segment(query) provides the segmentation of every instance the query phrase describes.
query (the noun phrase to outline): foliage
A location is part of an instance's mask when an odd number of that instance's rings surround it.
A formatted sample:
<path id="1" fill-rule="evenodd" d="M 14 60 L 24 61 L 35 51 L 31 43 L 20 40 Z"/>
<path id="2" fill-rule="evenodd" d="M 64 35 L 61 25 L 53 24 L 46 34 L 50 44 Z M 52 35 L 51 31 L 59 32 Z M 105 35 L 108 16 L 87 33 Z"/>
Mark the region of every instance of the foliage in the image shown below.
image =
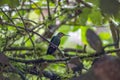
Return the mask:
<path id="1" fill-rule="evenodd" d="M 73 76 L 74 77 L 78 76 L 84 73 L 87 73 L 90 68 L 96 57 L 100 57 L 104 53 L 114 53 L 118 56 L 120 56 L 119 49 L 119 45 L 120 11 L 120 4 L 119 0 L 1 0 L 0 7 L 0 71 L 1 69 L 0 79 L 20 80 L 48 80 L 46 79 L 55 80 L 66 80 L 70 79 L 74 80 Z M 59 32 L 62 32 L 70 36 L 61 38 L 61 43 L 54 54 L 50 55 L 45 55 L 51 38 Z M 15 78 L 13 79 L 13 75 Z"/>

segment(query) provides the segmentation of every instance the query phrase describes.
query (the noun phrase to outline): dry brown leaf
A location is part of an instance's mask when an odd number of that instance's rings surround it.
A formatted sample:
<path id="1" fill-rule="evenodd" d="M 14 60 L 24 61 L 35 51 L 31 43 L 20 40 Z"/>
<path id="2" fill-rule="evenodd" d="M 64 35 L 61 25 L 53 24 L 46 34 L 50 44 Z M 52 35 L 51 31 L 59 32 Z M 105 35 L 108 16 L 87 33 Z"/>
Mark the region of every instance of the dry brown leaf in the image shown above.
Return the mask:
<path id="1" fill-rule="evenodd" d="M 100 78 L 100 80 L 120 80 L 120 59 L 116 57 L 110 56 L 105 56 L 101 58 L 96 61 L 93 66 L 93 70 L 96 76 Z"/>
<path id="2" fill-rule="evenodd" d="M 8 65 L 9 63 L 9 59 L 6 57 L 7 56 L 2 53 L 0 53 L 0 63 L 4 65 Z"/>
<path id="3" fill-rule="evenodd" d="M 88 29 L 86 33 L 87 40 L 89 44 L 96 52 L 100 53 L 101 52 L 103 48 L 102 47 L 102 42 L 98 35 L 92 30 L 90 29 Z"/>

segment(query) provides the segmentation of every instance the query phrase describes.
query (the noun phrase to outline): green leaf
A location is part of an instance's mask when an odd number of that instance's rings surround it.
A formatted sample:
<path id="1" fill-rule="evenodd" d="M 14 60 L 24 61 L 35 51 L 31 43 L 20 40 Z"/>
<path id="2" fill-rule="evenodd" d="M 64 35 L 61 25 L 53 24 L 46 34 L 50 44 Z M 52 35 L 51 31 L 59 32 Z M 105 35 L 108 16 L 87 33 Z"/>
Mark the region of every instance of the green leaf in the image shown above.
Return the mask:
<path id="1" fill-rule="evenodd" d="M 43 59 L 52 60 L 56 59 L 55 58 L 54 56 L 50 55 L 45 55 L 47 56 L 42 56 Z"/>
<path id="2" fill-rule="evenodd" d="M 79 28 L 80 30 L 80 26 L 73 26 L 73 30 L 71 31 L 77 31 Z"/>
<path id="3" fill-rule="evenodd" d="M 87 44 L 86 36 L 86 32 L 88 28 L 87 26 L 81 26 L 81 29 L 82 33 L 81 34 L 83 43 L 86 44 Z"/>
<path id="4" fill-rule="evenodd" d="M 102 40 L 109 40 L 111 37 L 109 32 L 101 32 L 99 35 Z"/>
<path id="5" fill-rule="evenodd" d="M 32 3 L 32 8 L 38 8 L 38 9 L 35 9 L 34 12 L 38 15 L 40 15 L 40 9 L 37 7 L 39 6 L 35 6 L 40 4 L 37 2 L 37 3 L 33 4 Z"/>
<path id="6" fill-rule="evenodd" d="M 61 72 L 61 74 L 65 73 L 65 67 L 66 65 L 62 63 L 59 63 L 55 64 L 51 64 L 49 67 L 51 70 L 55 72 L 60 74 Z"/>
<path id="7" fill-rule="evenodd" d="M 41 16 L 35 13 L 37 12 L 34 11 L 30 11 L 32 12 L 29 12 L 28 18 L 31 20 L 36 21 L 34 22 L 39 22 L 39 16 Z M 33 17 L 33 15 L 34 15 L 34 16 Z"/>
<path id="8" fill-rule="evenodd" d="M 88 15 L 91 13 L 91 9 L 89 8 L 84 8 L 80 16 L 79 17 L 79 23 L 84 26 L 84 24 L 85 26 L 88 19 Z"/>
<path id="9" fill-rule="evenodd" d="M 91 14 L 90 15 L 90 19 L 93 23 L 95 25 L 101 25 L 102 23 L 102 16 L 99 10 L 95 8 L 93 8 Z"/>
<path id="10" fill-rule="evenodd" d="M 70 29 L 72 28 L 68 25 L 62 25 L 58 30 L 59 32 L 68 33 L 68 31 L 72 30 Z"/>

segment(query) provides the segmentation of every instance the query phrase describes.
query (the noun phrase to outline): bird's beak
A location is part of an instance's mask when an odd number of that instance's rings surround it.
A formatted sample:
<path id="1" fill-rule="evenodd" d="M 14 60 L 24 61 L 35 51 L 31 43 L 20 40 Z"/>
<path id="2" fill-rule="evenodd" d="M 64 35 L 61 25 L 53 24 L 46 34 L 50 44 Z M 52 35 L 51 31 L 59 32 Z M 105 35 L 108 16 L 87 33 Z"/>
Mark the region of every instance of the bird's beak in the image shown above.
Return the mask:
<path id="1" fill-rule="evenodd" d="M 64 34 L 64 36 L 69 36 L 71 35 Z"/>
<path id="2" fill-rule="evenodd" d="M 64 35 L 67 36 L 71 36 L 69 35 Z"/>

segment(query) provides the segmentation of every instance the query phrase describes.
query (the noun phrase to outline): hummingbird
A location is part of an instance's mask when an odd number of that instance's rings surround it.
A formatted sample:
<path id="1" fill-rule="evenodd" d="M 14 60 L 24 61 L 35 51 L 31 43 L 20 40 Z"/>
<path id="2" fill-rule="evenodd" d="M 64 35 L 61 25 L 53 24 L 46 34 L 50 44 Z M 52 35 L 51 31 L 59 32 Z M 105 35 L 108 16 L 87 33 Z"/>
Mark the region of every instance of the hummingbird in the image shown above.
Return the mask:
<path id="1" fill-rule="evenodd" d="M 61 32 L 60 32 L 55 36 L 53 36 L 50 42 L 52 42 L 50 43 L 47 50 L 47 53 L 46 54 L 53 54 L 56 51 L 57 48 L 56 47 L 58 47 L 61 41 L 61 39 L 63 36 L 69 36 Z M 53 44 L 50 44 L 53 43 Z M 53 45 L 53 44 L 55 44 Z M 55 45 L 55 46 L 54 45 Z"/>

